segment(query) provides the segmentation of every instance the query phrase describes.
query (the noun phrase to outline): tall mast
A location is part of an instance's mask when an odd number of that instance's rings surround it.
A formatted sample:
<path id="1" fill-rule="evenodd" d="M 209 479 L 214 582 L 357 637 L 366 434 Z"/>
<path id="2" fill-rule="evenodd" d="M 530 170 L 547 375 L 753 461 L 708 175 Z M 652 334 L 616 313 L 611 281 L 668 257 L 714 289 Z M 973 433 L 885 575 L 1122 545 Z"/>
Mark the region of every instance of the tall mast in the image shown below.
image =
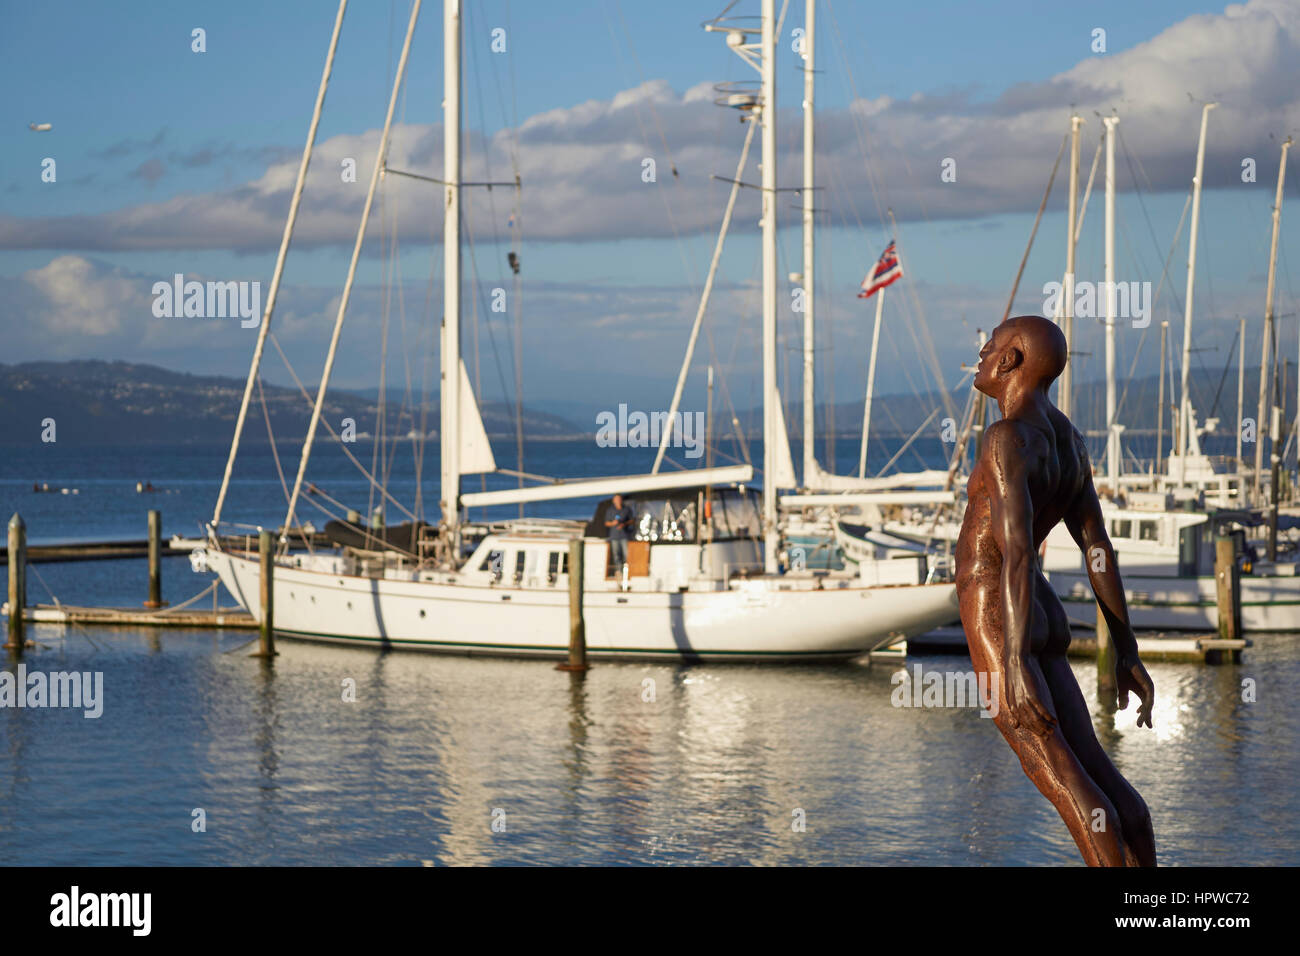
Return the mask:
<path id="1" fill-rule="evenodd" d="M 815 24 L 816 0 L 806 0 L 806 16 L 804 44 L 803 153 L 803 251 L 802 286 L 804 293 L 803 412 L 803 484 L 811 489 L 816 468 L 815 451 L 815 428 L 814 279 L 815 275 L 814 206 L 815 118 L 814 114 L 815 60 Z"/>
<path id="2" fill-rule="evenodd" d="M 460 332 L 461 310 L 460 204 L 461 118 L 461 0 L 444 0 L 444 191 L 444 311 L 441 348 L 440 432 L 441 474 L 440 503 L 444 528 L 450 539 L 453 564 L 459 560 L 460 478 Z"/>
<path id="3" fill-rule="evenodd" d="M 1114 247 L 1115 213 L 1115 128 L 1120 119 L 1115 115 L 1103 118 L 1106 140 L 1104 281 L 1106 292 L 1105 359 L 1106 371 L 1107 477 L 1112 497 L 1119 497 L 1119 442 L 1116 427 L 1115 335 L 1116 301 Z"/>
<path id="4" fill-rule="evenodd" d="M 1180 483 L 1185 480 L 1188 455 L 1191 447 L 1190 434 L 1190 406 L 1189 383 L 1194 283 L 1205 146 L 1209 112 L 1218 104 L 1208 103 L 1203 106 L 1193 187 L 1193 198 L 1189 237 L 1188 269 L 1185 300 L 1184 330 L 1181 376 L 1179 435 L 1180 454 L 1178 479 Z"/>
<path id="5" fill-rule="evenodd" d="M 1280 219 L 1287 155 L 1292 141 L 1289 136 L 1282 146 L 1275 201 L 1272 211 L 1272 231 L 1267 279 L 1263 339 L 1261 355 L 1258 411 L 1255 448 L 1254 495 L 1258 498 L 1261 484 L 1264 438 L 1267 432 L 1266 424 L 1268 411 L 1267 395 L 1270 377 L 1269 358 L 1271 344 L 1274 333 L 1274 303 L 1276 258 L 1280 226 Z"/>
<path id="6" fill-rule="evenodd" d="M 1239 319 L 1238 352 L 1238 360 L 1239 368 L 1237 392 L 1236 466 L 1239 477 L 1244 473 L 1244 462 L 1242 454 L 1242 423 L 1244 412 L 1245 350 L 1246 320 L 1244 316 Z M 1244 494 L 1244 487 L 1239 480 L 1239 486 Z"/>
<path id="7" fill-rule="evenodd" d="M 777 195 L 776 92 L 775 63 L 775 0 L 762 0 L 761 72 L 762 172 L 762 341 L 764 433 L 763 527 L 765 546 L 765 572 L 771 574 L 777 572 L 778 538 L 776 492 L 778 427 L 777 422 L 778 408 L 776 346 Z"/>
<path id="8" fill-rule="evenodd" d="M 1161 473 L 1161 466 L 1164 416 L 1165 412 L 1165 383 L 1167 356 L 1167 350 L 1168 320 L 1161 322 L 1160 365 L 1157 410 L 1157 430 L 1156 453 L 1154 475 L 1158 477 Z"/>
<path id="9" fill-rule="evenodd" d="M 1079 131 L 1084 122 L 1082 117 L 1074 114 L 1071 118 L 1071 145 L 1067 225 L 1066 270 L 1062 293 L 1062 328 L 1066 339 L 1067 363 L 1062 371 L 1058 396 L 1060 409 L 1068 418 L 1072 413 L 1072 364 L 1067 360 L 1073 345 L 1073 319 L 1076 249 L 1076 233 L 1080 138 Z"/>
<path id="10" fill-rule="evenodd" d="M 987 398 L 984 394 L 976 391 L 976 403 L 973 409 L 971 448 L 972 446 L 972 469 L 979 458 L 987 423 Z M 981 352 L 988 339 L 988 335 L 982 330 L 978 330 L 979 349 Z"/>

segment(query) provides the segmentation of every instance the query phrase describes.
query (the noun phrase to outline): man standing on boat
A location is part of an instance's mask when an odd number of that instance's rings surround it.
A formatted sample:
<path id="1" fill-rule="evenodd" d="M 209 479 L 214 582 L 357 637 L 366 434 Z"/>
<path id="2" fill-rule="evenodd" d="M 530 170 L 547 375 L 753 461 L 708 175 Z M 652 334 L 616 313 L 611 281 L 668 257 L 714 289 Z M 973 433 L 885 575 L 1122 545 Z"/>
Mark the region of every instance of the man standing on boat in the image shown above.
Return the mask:
<path id="1" fill-rule="evenodd" d="M 627 561 L 627 542 L 634 516 L 631 508 L 625 504 L 622 494 L 615 494 L 612 499 L 612 504 L 605 517 L 605 525 L 608 529 L 612 564 L 615 575 L 619 574 Z"/>
<path id="2" fill-rule="evenodd" d="M 1048 397 L 1048 388 L 1066 366 L 1067 348 L 1063 332 L 1041 316 L 1019 316 L 999 325 L 981 351 L 974 387 L 998 401 L 1003 418 L 988 429 L 968 484 L 968 502 L 956 552 L 957 590 L 962 621 L 976 674 L 1001 690 L 994 721 L 1019 758 L 1026 774 L 1060 813 L 1087 864 L 1095 866 L 1155 866 L 1156 858 L 1151 820 L 1145 802 L 1112 763 L 1095 736 L 1089 710 L 1068 662 L 1069 624 L 1062 603 L 1042 573 L 1037 551 L 1051 529 L 1062 519 L 1084 554 L 1091 584 L 1117 650 L 1115 684 L 1107 693 L 1126 709 L 1130 692 L 1141 698 L 1136 723 L 1151 728 L 1154 684 L 1138 657 L 1137 643 L 1130 626 L 1123 586 L 1096 493 L 1084 439 Z"/>

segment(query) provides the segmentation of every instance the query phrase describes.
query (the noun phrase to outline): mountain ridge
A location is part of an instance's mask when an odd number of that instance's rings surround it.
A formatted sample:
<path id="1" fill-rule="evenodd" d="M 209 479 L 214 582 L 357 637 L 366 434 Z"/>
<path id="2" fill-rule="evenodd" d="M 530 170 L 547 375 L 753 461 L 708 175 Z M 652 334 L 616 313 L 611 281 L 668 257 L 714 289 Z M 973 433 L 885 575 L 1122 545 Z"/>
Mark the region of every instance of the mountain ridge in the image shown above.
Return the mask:
<path id="1" fill-rule="evenodd" d="M 47 419 L 55 419 L 57 438 L 91 444 L 229 441 L 245 383 L 242 378 L 175 371 L 147 363 L 88 359 L 0 364 L 0 445 L 39 441 Z M 561 408 L 572 415 L 582 414 L 583 402 L 569 400 L 537 400 L 523 407 L 523 432 L 529 441 L 591 438 L 598 424 L 583 425 L 546 407 Z M 906 436 L 917 430 L 941 399 L 937 390 L 918 395 L 880 395 L 873 404 L 873 435 Z M 1222 427 L 1236 418 L 1236 368 L 1196 371 L 1191 376 L 1194 408 L 1203 423 L 1212 407 Z M 277 440 L 304 435 L 310 418 L 310 403 L 294 388 L 264 384 L 262 391 Z M 377 388 L 361 390 L 330 389 L 322 413 L 337 431 L 345 418 L 353 418 L 359 437 L 373 429 L 378 409 Z M 1155 431 L 1158 377 L 1146 376 L 1119 386 L 1123 402 L 1119 416 L 1130 432 Z M 1088 382 L 1077 385 L 1075 425 L 1087 434 L 1104 428 L 1104 382 Z M 860 438 L 863 400 L 835 403 L 831 418 L 826 404 L 818 404 L 818 433 L 824 435 L 829 417 L 837 437 Z M 513 402 L 480 402 L 485 428 L 491 438 L 514 439 L 516 432 Z M 399 391 L 390 389 L 387 410 L 390 431 L 405 435 L 416 430 L 421 408 L 405 409 Z M 1246 368 L 1244 416 L 1255 416 L 1258 392 L 1258 371 Z M 762 437 L 761 409 L 749 408 L 737 414 L 747 438 Z M 245 441 L 267 441 L 261 408 L 252 408 L 245 429 Z M 427 436 L 436 437 L 440 405 L 433 399 L 422 407 Z M 798 441 L 801 419 L 795 402 L 786 401 L 786 412 L 791 438 Z M 948 395 L 958 423 L 970 389 L 964 387 Z M 1165 381 L 1166 433 L 1169 429 L 1168 406 L 1176 400 L 1174 383 Z M 1294 402 L 1294 380 L 1289 380 L 1285 391 L 1289 408 Z M 715 434 L 728 433 L 720 416 L 715 423 Z M 930 423 L 938 431 L 945 415 Z M 400 413 L 403 425 L 393 426 Z"/>

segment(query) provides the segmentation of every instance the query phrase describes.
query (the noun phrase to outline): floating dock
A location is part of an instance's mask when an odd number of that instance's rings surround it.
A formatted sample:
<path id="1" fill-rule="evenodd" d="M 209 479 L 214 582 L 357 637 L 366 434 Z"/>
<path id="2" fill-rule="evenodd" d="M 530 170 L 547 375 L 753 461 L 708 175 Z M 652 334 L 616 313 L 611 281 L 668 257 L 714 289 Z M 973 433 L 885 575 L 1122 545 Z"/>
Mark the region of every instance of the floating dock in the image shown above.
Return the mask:
<path id="1" fill-rule="evenodd" d="M 146 557 L 148 553 L 148 539 L 139 540 L 74 542 L 45 545 L 27 545 L 26 558 L 28 563 Z M 162 547 L 162 556 L 185 556 L 188 551 L 172 550 L 164 543 Z M 8 565 L 7 553 L 0 553 L 0 565 Z"/>
<path id="2" fill-rule="evenodd" d="M 239 609 L 154 611 L 132 608 L 91 607 L 67 605 L 37 605 L 24 608 L 23 617 L 26 622 L 42 624 L 132 626 L 211 629 L 256 629 L 256 623 L 250 613 Z M 3 614 L 8 615 L 7 601 L 2 610 Z"/>
<path id="3" fill-rule="evenodd" d="M 1196 662 L 1211 664 L 1239 662 L 1241 653 L 1252 643 L 1246 639 L 1223 639 L 1216 635 L 1180 634 L 1155 634 L 1137 636 L 1139 655 L 1144 662 L 1159 661 Z M 964 632 L 958 627 L 939 628 L 915 639 L 891 647 L 889 651 L 902 650 L 892 656 L 936 654 L 966 654 L 967 650 Z M 1069 657 L 1096 659 L 1097 651 L 1096 639 L 1089 631 L 1083 635 L 1073 634 L 1068 651 Z"/>

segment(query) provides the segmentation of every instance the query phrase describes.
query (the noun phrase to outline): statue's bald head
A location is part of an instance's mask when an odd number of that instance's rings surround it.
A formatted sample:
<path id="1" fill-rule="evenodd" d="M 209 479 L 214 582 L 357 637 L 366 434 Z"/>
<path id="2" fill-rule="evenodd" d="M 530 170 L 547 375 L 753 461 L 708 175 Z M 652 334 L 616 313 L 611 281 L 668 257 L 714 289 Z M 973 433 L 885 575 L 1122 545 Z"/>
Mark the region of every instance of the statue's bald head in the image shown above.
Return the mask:
<path id="1" fill-rule="evenodd" d="M 1024 377 L 1024 386 L 1046 390 L 1064 369 L 1068 358 L 1068 351 L 1064 335 L 1056 324 L 1042 316 L 1026 315 L 1010 318 L 995 328 L 992 336 L 981 351 L 981 360 L 974 384 L 981 391 L 995 396 L 1001 391 L 1002 383 L 1014 375 Z"/>

